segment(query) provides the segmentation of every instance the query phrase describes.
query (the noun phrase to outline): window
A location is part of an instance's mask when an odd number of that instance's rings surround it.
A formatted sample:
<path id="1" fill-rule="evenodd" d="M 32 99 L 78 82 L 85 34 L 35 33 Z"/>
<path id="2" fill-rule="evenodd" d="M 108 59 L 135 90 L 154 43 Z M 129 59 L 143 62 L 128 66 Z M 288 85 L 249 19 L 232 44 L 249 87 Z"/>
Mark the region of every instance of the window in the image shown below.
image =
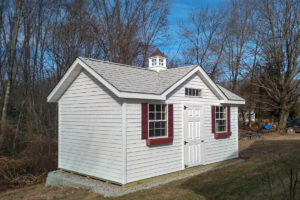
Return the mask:
<path id="1" fill-rule="evenodd" d="M 215 126 L 217 134 L 218 133 L 222 132 L 226 132 L 227 130 L 227 107 L 217 106 L 216 105 L 215 118 L 215 123 L 216 121 Z"/>
<path id="2" fill-rule="evenodd" d="M 149 126 L 149 138 L 160 137 L 164 137 L 168 135 L 167 130 L 167 118 L 168 120 L 167 111 L 167 105 L 165 104 L 149 104 L 149 122 L 148 120 Z"/>
<path id="3" fill-rule="evenodd" d="M 185 95 L 188 96 L 192 96 L 201 97 L 202 93 L 201 95 L 201 89 L 186 88 L 185 89 Z"/>
<path id="4" fill-rule="evenodd" d="M 156 64 L 156 59 L 152 59 L 152 66 L 155 66 Z"/>
<path id="5" fill-rule="evenodd" d="M 163 66 L 163 59 L 159 59 L 159 65 Z"/>

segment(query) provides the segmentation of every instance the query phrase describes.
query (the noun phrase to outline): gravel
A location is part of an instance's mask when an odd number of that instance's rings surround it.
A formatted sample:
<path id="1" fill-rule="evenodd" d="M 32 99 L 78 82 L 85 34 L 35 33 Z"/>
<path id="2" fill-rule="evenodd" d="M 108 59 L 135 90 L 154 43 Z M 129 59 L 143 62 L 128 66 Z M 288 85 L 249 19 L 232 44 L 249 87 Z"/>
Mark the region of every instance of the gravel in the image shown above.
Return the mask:
<path id="1" fill-rule="evenodd" d="M 49 171 L 45 186 L 64 187 L 71 187 L 85 189 L 89 190 L 96 193 L 104 195 L 106 197 L 115 197 L 141 190 L 148 189 L 159 185 L 168 183 L 172 181 L 181 179 L 196 175 L 217 169 L 227 166 L 233 165 L 239 163 L 243 161 L 242 159 L 236 159 L 231 162 L 215 167 L 208 168 L 194 172 L 184 174 L 158 181 L 154 181 L 150 183 L 138 186 L 132 188 L 124 189 L 120 186 L 112 184 L 109 184 L 99 180 L 87 178 L 88 177 L 77 175 L 78 174 L 73 174 L 66 172 L 61 173 L 59 170 L 50 172 Z"/>

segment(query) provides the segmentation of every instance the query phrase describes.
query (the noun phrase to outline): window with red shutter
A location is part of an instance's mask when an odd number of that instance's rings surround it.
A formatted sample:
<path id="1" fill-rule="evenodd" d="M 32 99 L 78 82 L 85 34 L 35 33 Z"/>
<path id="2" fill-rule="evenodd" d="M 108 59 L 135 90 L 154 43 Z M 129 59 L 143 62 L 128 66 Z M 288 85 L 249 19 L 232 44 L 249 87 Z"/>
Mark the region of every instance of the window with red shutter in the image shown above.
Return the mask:
<path id="1" fill-rule="evenodd" d="M 231 136 L 230 117 L 230 106 L 225 107 L 223 106 L 212 106 L 212 133 L 214 133 L 215 138 L 223 138 Z"/>
<path id="2" fill-rule="evenodd" d="M 142 119 L 142 139 L 146 139 L 146 144 L 149 146 L 161 144 L 164 144 L 173 142 L 173 104 L 151 104 L 143 103 L 142 106 L 142 115 L 141 113 Z"/>

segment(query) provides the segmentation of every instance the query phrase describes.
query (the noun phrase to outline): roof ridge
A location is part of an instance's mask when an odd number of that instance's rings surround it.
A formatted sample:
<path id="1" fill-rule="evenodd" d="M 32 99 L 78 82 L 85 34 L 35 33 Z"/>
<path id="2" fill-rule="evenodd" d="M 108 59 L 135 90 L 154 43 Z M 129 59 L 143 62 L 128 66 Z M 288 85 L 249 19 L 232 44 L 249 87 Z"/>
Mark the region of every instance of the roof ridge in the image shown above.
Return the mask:
<path id="1" fill-rule="evenodd" d="M 170 68 L 167 68 L 167 70 L 177 69 L 182 68 L 192 67 L 196 67 L 199 65 L 186 65 L 188 66 L 183 66 Z"/>
<path id="2" fill-rule="evenodd" d="M 119 63 L 113 62 L 102 60 L 91 58 L 80 56 L 77 58 L 82 59 L 87 59 L 93 61 L 105 63 L 121 66 L 133 68 L 138 69 L 145 70 L 151 72 L 159 73 L 164 71 L 164 70 L 157 72 L 153 70 L 150 70 L 147 68 L 140 67 L 126 64 Z M 199 65 L 189 65 L 187 66 L 183 66 L 172 68 L 167 68 L 167 70 L 169 70 L 181 68 L 190 67 L 195 67 Z"/>
<path id="3" fill-rule="evenodd" d="M 101 60 L 97 59 L 91 58 L 80 56 L 77 58 L 82 59 L 80 58 L 87 59 L 93 61 L 105 63 L 116 65 L 121 66 L 133 68 L 138 69 L 144 70 L 152 72 L 153 71 L 146 68 L 136 66 L 125 64 L 113 62 Z"/>

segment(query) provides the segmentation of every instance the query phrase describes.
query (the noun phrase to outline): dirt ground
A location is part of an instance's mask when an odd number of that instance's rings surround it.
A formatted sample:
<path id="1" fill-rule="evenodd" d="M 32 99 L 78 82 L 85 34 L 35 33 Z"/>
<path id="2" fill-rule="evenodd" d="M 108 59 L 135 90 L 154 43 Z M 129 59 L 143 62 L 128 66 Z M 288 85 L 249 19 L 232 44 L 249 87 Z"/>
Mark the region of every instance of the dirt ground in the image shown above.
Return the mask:
<path id="1" fill-rule="evenodd" d="M 71 188 L 64 188 L 44 187 L 44 183 L 35 185 L 23 187 L 24 188 L 8 190 L 0 193 L 0 199 L 3 200 L 31 200 L 44 199 L 50 200 L 55 199 L 74 200 L 85 199 L 89 200 L 100 199 L 104 199 L 104 197 L 100 195 L 84 190 Z M 183 184 L 188 185 L 189 179 L 176 181 L 172 182 L 161 187 L 158 187 L 143 191 L 142 191 L 118 198 L 119 199 L 153 199 L 152 194 L 158 193 L 162 193 L 161 189 L 165 195 L 160 195 L 160 199 L 218 199 L 217 196 L 209 196 L 212 195 L 208 193 L 203 196 L 203 193 L 195 194 L 195 190 L 196 191 L 201 187 L 205 189 L 205 186 L 210 184 L 206 183 L 202 183 L 195 179 L 198 177 L 193 178 L 199 183 L 198 189 L 192 190 L 193 185 L 188 189 L 181 187 Z M 253 148 L 253 146 L 257 146 L 257 143 L 279 142 L 283 143 L 292 142 L 296 140 L 300 143 L 300 134 L 284 136 L 273 134 L 266 134 L 263 138 L 247 140 L 239 140 L 239 152 L 245 152 L 251 157 L 259 156 L 260 150 L 256 148 Z M 245 163 L 240 166 L 236 166 L 234 170 L 239 170 L 245 166 L 253 166 L 250 158 L 249 161 L 246 160 Z M 219 172 L 215 172 L 216 176 L 216 180 L 213 179 L 209 182 L 213 182 L 217 180 L 222 180 L 219 176 L 225 173 L 221 171 Z M 234 174 L 236 172 L 231 172 L 232 169 L 225 169 L 229 172 L 226 172 Z M 172 194 L 175 190 L 177 194 Z M 212 172 L 208 177 L 215 173 Z M 252 152 L 249 154 L 249 148 Z M 207 182 L 209 178 L 205 181 Z M 226 199 L 231 199 L 230 197 Z M 237 199 L 233 197 L 232 199 Z M 247 161 L 249 164 L 247 165 Z"/>

